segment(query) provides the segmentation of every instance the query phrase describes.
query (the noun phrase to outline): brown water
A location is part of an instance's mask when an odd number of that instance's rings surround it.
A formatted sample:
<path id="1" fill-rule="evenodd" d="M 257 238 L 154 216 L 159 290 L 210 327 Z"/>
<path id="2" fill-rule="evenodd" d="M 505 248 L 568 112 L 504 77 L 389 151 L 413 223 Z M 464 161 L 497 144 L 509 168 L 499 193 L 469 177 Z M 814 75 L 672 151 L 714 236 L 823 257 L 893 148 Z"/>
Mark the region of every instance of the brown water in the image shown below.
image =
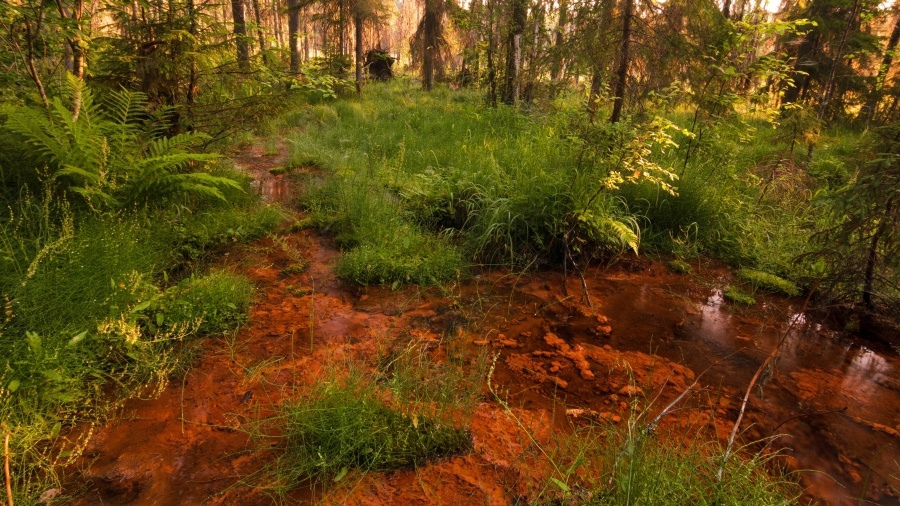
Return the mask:
<path id="1" fill-rule="evenodd" d="M 900 485 L 900 358 L 890 350 L 877 349 L 831 330 L 797 311 L 801 301 L 770 297 L 751 310 L 736 310 L 723 302 L 719 289 L 729 281 L 724 268 L 696 265 L 697 276 L 676 276 L 661 264 L 645 260 L 626 261 L 611 269 L 590 268 L 585 279 L 593 305 L 584 304 L 579 278 L 548 271 L 520 277 L 492 270 L 442 290 L 349 287 L 335 277 L 333 266 L 339 252 L 329 240 L 309 230 L 286 234 L 286 241 L 311 262 L 303 274 L 284 274 L 291 256 L 268 239 L 234 252 L 223 264 L 250 276 L 260 293 L 248 325 L 232 343 L 211 339 L 204 342 L 202 356 L 185 378 L 175 381 L 155 400 L 129 402 L 123 417 L 100 429 L 87 451 L 85 478 L 95 490 L 82 498 L 80 504 L 271 504 L 269 497 L 237 481 L 263 466 L 272 456 L 253 448 L 241 425 L 270 411 L 293 388 L 304 388 L 317 380 L 325 363 L 337 355 L 368 363 L 376 359 L 379 346 L 402 337 L 441 344 L 440 337 L 456 333 L 474 356 L 484 348 L 499 355 L 493 382 L 509 395 L 520 422 L 540 441 L 546 441 L 550 427 L 568 426 L 558 407 L 589 410 L 618 423 L 629 414 L 623 399 L 638 393 L 658 400 L 647 409 L 656 412 L 690 386 L 699 373 L 708 369 L 686 405 L 693 407 L 665 419 L 666 424 L 688 426 L 713 413 L 712 432 L 724 441 L 737 415 L 743 393 L 755 371 L 788 330 L 773 376 L 751 398 L 741 437 L 746 442 L 781 434 L 772 445 L 783 450 L 787 467 L 800 472 L 807 499 L 823 504 L 856 504 L 860 496 L 884 505 L 900 504 L 896 490 Z M 351 486 L 335 487 L 323 500 L 333 504 L 509 504 L 514 497 L 528 496 L 528 485 L 541 477 L 541 465 L 524 445 L 521 429 L 488 395 L 472 416 L 475 451 L 414 470 L 367 474 Z M 284 161 L 248 153 L 238 160 L 258 177 L 260 190 L 275 201 L 292 195 L 289 181 L 266 170 Z"/>

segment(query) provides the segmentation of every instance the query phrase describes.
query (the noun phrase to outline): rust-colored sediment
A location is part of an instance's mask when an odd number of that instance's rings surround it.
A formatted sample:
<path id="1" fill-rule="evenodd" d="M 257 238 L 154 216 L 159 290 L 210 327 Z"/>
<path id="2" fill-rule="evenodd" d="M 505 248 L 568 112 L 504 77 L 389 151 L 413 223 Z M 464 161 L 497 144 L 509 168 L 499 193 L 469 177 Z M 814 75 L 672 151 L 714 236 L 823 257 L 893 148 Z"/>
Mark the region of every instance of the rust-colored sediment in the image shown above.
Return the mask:
<path id="1" fill-rule="evenodd" d="M 475 449 L 467 454 L 427 464 L 419 469 L 351 476 L 317 499 L 329 504 L 507 504 L 533 495 L 546 470 L 523 426 L 540 442 L 546 442 L 552 430 L 566 430 L 568 421 L 596 418 L 623 424 L 633 399 L 655 399 L 647 411 L 651 416 L 691 384 L 699 372 L 713 366 L 701 380 L 704 389 L 688 401 L 694 408 L 663 419 L 673 428 L 706 424 L 709 432 L 725 439 L 738 412 L 743 389 L 783 332 L 795 302 L 772 298 L 756 309 L 738 315 L 722 305 L 721 293 L 649 261 L 634 261 L 610 270 L 590 269 L 585 277 L 594 305 L 580 303 L 581 280 L 563 280 L 560 273 L 540 273 L 519 278 L 490 271 L 445 292 L 408 287 L 399 290 L 351 288 L 337 279 L 332 267 L 339 252 L 328 239 L 308 229 L 287 235 L 286 243 L 311 263 L 305 273 L 285 275 L 292 256 L 269 238 L 235 250 L 222 261 L 227 267 L 246 274 L 259 289 L 248 325 L 233 339 L 210 338 L 202 342 L 200 357 L 184 378 L 173 380 L 158 399 L 128 401 L 120 417 L 97 430 L 83 457 L 84 478 L 92 488 L 77 504 L 181 505 L 186 504 L 271 505 L 270 497 L 239 480 L 259 469 L 272 454 L 254 450 L 244 429 L 252 421 L 270 413 L 286 393 L 314 384 L 326 363 L 348 358 L 373 365 L 380 344 L 396 339 L 433 339 L 461 326 L 473 357 L 483 348 L 499 355 L 492 382 L 508 396 L 516 421 L 487 395 L 470 417 Z M 745 422 L 744 440 L 787 434 L 776 442 L 789 469 L 814 469 L 828 473 L 801 473 L 808 497 L 827 504 L 854 504 L 862 495 L 881 504 L 898 504 L 900 437 L 900 359 L 888 350 L 875 351 L 805 319 L 792 329 L 774 376 L 765 384 L 763 398 L 754 397 Z M 262 157 L 251 151 L 237 160 L 260 178 L 259 187 L 270 196 L 285 198 L 291 194 L 288 181 L 265 171 L 284 159 Z M 723 271 L 708 267 L 701 277 L 722 284 Z"/>

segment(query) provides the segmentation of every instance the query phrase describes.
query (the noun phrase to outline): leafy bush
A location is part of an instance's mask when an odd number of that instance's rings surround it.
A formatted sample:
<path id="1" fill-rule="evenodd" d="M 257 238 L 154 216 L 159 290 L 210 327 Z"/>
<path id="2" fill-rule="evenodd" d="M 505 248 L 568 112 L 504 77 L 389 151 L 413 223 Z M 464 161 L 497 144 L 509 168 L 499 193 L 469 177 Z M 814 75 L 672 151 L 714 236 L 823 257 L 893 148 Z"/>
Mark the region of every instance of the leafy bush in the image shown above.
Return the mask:
<path id="1" fill-rule="evenodd" d="M 798 287 L 793 283 L 777 276 L 761 271 L 750 269 L 739 269 L 736 274 L 738 278 L 748 283 L 755 288 L 767 291 L 781 293 L 788 296 L 797 296 L 801 293 Z"/>

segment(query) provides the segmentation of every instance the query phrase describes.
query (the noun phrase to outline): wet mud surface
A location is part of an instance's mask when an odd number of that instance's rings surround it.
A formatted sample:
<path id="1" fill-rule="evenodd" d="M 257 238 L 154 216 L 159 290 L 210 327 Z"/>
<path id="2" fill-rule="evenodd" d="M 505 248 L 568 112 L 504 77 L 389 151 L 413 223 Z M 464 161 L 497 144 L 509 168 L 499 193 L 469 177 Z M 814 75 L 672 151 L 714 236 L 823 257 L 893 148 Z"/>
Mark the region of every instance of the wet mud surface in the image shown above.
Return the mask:
<path id="1" fill-rule="evenodd" d="M 790 470 L 817 470 L 799 474 L 808 499 L 821 504 L 856 504 L 860 497 L 885 505 L 900 504 L 896 490 L 900 485 L 900 358 L 890 350 L 877 350 L 796 313 L 803 302 L 770 297 L 752 310 L 735 310 L 724 303 L 719 289 L 728 282 L 725 269 L 699 264 L 696 277 L 673 274 L 661 263 L 638 259 L 608 269 L 590 268 L 584 276 L 593 305 L 585 304 L 580 279 L 553 271 L 521 276 L 489 271 L 442 290 L 357 288 L 337 280 L 332 267 L 340 253 L 331 241 L 312 230 L 300 230 L 240 247 L 221 260 L 225 267 L 246 274 L 259 289 L 248 323 L 234 338 L 211 338 L 202 342 L 199 357 L 185 377 L 173 380 L 157 399 L 128 401 L 120 417 L 95 431 L 81 464 L 91 489 L 76 504 L 180 505 L 185 504 L 272 505 L 272 498 L 252 486 L 252 476 L 272 455 L 253 446 L 247 429 L 293 391 L 316 383 L 327 363 L 346 358 L 372 362 L 381 343 L 398 337 L 437 341 L 452 332 L 472 355 L 498 355 L 492 382 L 507 395 L 518 423 L 486 394 L 471 416 L 475 451 L 411 470 L 366 474 L 317 498 L 326 504 L 509 504 L 529 495 L 544 470 L 521 426 L 539 441 L 583 418 L 625 424 L 631 399 L 654 399 L 645 409 L 650 417 L 700 378 L 684 410 L 662 420 L 673 428 L 704 423 L 722 440 L 728 437 L 745 389 L 760 364 L 787 332 L 775 371 L 752 397 L 743 426 L 742 440 L 752 441 L 780 434 L 770 448 L 782 450 Z M 290 179 L 266 171 L 284 161 L 251 150 L 235 160 L 258 178 L 257 186 L 268 199 L 286 201 L 292 194 Z M 288 268 L 299 255 L 310 264 L 302 273 Z M 302 503 L 310 498 L 301 491 L 292 499 Z"/>

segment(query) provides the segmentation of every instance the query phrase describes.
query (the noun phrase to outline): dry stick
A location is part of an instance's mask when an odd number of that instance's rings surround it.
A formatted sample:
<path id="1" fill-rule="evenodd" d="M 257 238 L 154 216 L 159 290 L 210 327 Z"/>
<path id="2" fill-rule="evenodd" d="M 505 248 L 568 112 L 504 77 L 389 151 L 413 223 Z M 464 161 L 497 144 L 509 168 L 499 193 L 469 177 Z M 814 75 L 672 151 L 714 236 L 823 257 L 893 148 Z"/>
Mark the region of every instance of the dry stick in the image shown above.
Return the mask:
<path id="1" fill-rule="evenodd" d="M 4 424 L 5 435 L 4 438 L 4 469 L 8 506 L 14 506 L 11 479 L 9 459 L 9 446 L 10 432 L 5 423 Z"/>
<path id="2" fill-rule="evenodd" d="M 748 385 L 744 396 L 742 402 L 738 417 L 732 429 L 725 452 L 717 472 L 717 482 L 721 481 L 725 465 L 732 451 L 734 442 L 747 407 L 750 395 L 754 386 L 759 378 L 777 356 L 779 351 L 796 323 L 797 318 L 792 318 L 790 323 L 783 333 L 781 338 L 778 343 L 757 370 Z M 820 280 L 819 280 L 807 296 L 801 309 L 798 314 L 805 313 L 811 297 L 818 285 Z"/>

